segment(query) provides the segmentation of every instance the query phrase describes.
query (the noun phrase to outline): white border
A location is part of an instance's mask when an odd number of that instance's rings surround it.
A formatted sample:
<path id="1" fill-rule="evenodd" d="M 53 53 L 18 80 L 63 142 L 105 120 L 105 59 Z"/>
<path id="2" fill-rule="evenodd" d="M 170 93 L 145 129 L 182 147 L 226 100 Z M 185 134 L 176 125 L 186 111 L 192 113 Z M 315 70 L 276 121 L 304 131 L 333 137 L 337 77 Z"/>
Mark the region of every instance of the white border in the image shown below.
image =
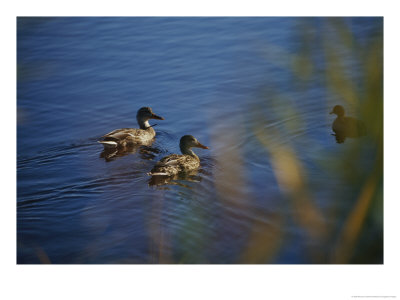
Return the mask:
<path id="1" fill-rule="evenodd" d="M 395 181 L 398 166 L 397 149 L 398 125 L 396 121 L 399 100 L 395 88 L 398 83 L 399 57 L 398 28 L 398 8 L 394 5 L 373 1 L 231 1 L 141 1 L 34 1 L 15 1 L 6 7 L 5 2 L 1 4 L 1 58 L 2 106 L 6 107 L 1 119 L 3 145 L 1 157 L 5 166 L 2 170 L 1 228 L 2 246 L 1 251 L 2 299 L 192 299 L 347 299 L 359 295 L 393 295 L 400 297 L 398 285 L 399 247 L 397 242 L 399 199 Z M 43 16 L 57 16 L 205 16 L 385 16 L 385 30 L 385 222 L 385 264 L 376 266 L 328 265 L 315 266 L 251 265 L 175 266 L 120 265 L 108 266 L 16 266 L 15 199 L 16 141 L 15 124 L 16 117 L 15 66 L 16 16 Z"/>

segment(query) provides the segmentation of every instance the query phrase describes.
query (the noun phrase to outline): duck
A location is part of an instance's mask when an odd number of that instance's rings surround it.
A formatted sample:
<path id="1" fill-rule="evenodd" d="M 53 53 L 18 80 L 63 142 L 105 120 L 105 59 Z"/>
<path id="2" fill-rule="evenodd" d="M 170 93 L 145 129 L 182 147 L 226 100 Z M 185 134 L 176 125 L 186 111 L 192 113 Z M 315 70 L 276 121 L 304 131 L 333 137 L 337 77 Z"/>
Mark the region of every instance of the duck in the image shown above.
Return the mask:
<path id="1" fill-rule="evenodd" d="M 154 125 L 150 125 L 149 122 L 150 119 L 164 120 L 164 118 L 153 113 L 152 109 L 149 107 L 141 107 L 137 112 L 136 118 L 138 123 L 139 127 L 138 129 L 134 128 L 127 128 L 117 129 L 101 137 L 103 139 L 97 142 L 103 144 L 105 150 L 118 148 L 136 145 L 149 145 L 152 141 L 156 134 L 156 133 L 153 127 Z"/>
<path id="2" fill-rule="evenodd" d="M 156 164 L 148 174 L 148 175 L 153 176 L 166 176 L 171 177 L 179 174 L 180 173 L 188 172 L 197 170 L 200 166 L 200 161 L 199 157 L 195 154 L 191 148 L 195 147 L 205 149 L 209 149 L 208 147 L 201 144 L 196 138 L 191 135 L 185 135 L 181 137 L 179 145 L 182 154 L 172 154 L 165 157 L 160 160 Z"/>
<path id="3" fill-rule="evenodd" d="M 333 121 L 332 125 L 332 129 L 334 132 L 338 143 L 342 143 L 347 137 L 351 138 L 355 138 L 363 136 L 366 134 L 366 129 L 365 125 L 362 121 L 352 117 L 345 116 L 345 111 L 342 105 L 335 105 L 330 113 L 337 115 L 337 118 Z"/>

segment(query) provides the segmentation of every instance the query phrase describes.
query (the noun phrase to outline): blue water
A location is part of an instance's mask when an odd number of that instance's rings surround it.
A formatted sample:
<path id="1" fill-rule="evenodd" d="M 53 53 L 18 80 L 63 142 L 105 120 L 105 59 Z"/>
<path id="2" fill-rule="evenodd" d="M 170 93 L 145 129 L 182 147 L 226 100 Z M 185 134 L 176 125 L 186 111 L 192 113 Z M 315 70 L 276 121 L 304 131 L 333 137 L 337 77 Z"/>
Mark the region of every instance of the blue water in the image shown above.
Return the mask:
<path id="1" fill-rule="evenodd" d="M 328 114 L 333 105 L 344 102 L 330 90 L 322 73 L 327 68 L 322 44 L 312 44 L 310 51 L 315 72 L 304 80 L 293 73 L 293 58 L 304 51 L 302 33 L 322 41 L 328 30 L 323 18 L 301 19 L 297 18 L 17 18 L 17 263 L 329 263 L 330 253 L 342 225 L 357 197 L 361 184 L 344 181 L 325 167 L 331 156 L 337 157 L 356 146 L 353 140 L 339 146 L 331 135 L 330 125 L 334 118 Z M 292 146 L 304 169 L 313 202 L 331 231 L 322 239 L 313 237 L 296 219 L 296 211 L 278 181 L 270 149 L 281 145 Z M 150 150 L 141 148 L 109 160 L 101 156 L 102 148 L 96 141 L 103 135 L 117 128 L 136 127 L 135 112 L 142 106 L 149 106 L 166 120 L 156 122 L 157 137 Z M 150 186 L 148 173 L 157 160 L 170 153 L 179 153 L 179 138 L 186 134 L 191 134 L 211 150 L 195 149 L 201 160 L 201 168 L 197 174 L 158 186 Z M 347 18 L 341 20 L 350 28 L 356 42 L 367 49 L 375 36 L 381 32 L 382 18 Z M 345 70 L 355 83 L 361 82 L 364 75 L 356 53 L 339 44 L 335 49 L 345 64 Z M 368 229 L 376 240 L 378 253 L 365 258 L 364 263 L 381 262 L 382 220 L 368 222 Z M 261 143 L 256 130 L 281 133 L 269 137 L 270 150 Z M 369 169 L 375 148 L 371 145 L 360 168 Z"/>

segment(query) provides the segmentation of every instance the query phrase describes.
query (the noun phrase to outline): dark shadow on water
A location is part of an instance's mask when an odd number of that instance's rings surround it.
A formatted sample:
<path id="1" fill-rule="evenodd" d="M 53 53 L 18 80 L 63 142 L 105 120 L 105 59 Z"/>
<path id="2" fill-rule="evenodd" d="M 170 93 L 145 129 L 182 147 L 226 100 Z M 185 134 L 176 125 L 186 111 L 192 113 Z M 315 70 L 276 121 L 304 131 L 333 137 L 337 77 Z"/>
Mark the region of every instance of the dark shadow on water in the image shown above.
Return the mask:
<path id="1" fill-rule="evenodd" d="M 353 137 L 345 135 L 347 134 L 341 133 L 337 132 L 339 133 L 332 133 L 331 135 L 335 137 L 335 139 L 336 143 L 341 144 L 345 142 L 346 138 L 350 138 L 355 139 L 361 138 L 363 136 L 359 136 Z"/>
<path id="2" fill-rule="evenodd" d="M 197 175 L 199 171 L 195 171 L 191 172 L 181 173 L 180 174 L 173 176 L 165 176 L 161 175 L 153 176 L 150 178 L 148 182 L 149 186 L 154 186 L 173 185 L 177 185 L 189 188 L 191 188 L 190 186 L 184 183 L 184 181 L 193 182 L 198 182 L 202 181 L 202 177 Z"/>
<path id="3" fill-rule="evenodd" d="M 126 155 L 138 153 L 142 159 L 151 160 L 155 158 L 158 153 L 162 152 L 158 149 L 153 147 L 140 145 L 141 146 L 135 145 L 134 146 L 122 147 L 124 148 L 105 149 L 101 152 L 100 157 L 105 159 L 105 161 L 109 162 L 115 160 L 116 158 L 126 156 Z"/>

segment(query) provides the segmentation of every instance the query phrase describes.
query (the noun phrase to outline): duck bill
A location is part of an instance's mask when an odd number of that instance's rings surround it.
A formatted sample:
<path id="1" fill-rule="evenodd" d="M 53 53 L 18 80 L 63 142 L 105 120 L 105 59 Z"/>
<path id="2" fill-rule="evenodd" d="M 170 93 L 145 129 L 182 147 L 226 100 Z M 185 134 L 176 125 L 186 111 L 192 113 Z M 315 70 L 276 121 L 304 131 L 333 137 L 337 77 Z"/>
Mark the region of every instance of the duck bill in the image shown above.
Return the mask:
<path id="1" fill-rule="evenodd" d="M 203 145 L 199 142 L 197 143 L 197 147 L 204 149 L 210 149 L 208 147 Z"/>
<path id="2" fill-rule="evenodd" d="M 164 118 L 155 114 L 152 114 L 151 119 L 164 120 Z"/>

